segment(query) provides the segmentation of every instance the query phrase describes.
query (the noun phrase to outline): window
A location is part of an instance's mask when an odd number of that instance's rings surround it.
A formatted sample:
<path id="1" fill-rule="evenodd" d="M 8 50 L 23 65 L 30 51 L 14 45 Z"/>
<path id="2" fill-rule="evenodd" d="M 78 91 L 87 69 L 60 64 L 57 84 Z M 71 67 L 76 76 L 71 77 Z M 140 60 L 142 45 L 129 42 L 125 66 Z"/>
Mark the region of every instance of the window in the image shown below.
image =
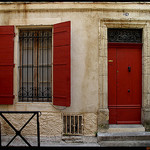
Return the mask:
<path id="1" fill-rule="evenodd" d="M 52 30 L 50 29 L 41 29 L 39 30 L 20 30 L 19 37 L 20 56 L 19 77 L 20 80 L 19 85 L 19 101 L 28 102 L 51 102 L 52 100 Z"/>
<path id="2" fill-rule="evenodd" d="M 71 21 L 66 21 L 68 22 L 63 22 L 53 25 L 53 29 L 52 28 L 44 29 L 21 29 L 19 33 L 19 42 L 20 60 L 19 58 L 20 63 L 18 67 L 19 69 L 19 87 L 18 94 L 19 102 L 52 102 L 53 105 L 70 107 L 71 101 L 71 52 L 70 54 L 71 48 Z M 13 99 L 11 95 L 11 99 L 9 103 L 13 104 Z M 13 48 L 8 50 L 13 52 Z M 13 76 L 11 76 L 11 82 L 13 80 Z M 8 83 L 6 87 L 11 87 Z M 3 29 L 7 30 L 7 26 Z M 11 86 L 13 87 L 13 82 L 12 82 Z M 53 44 L 51 43 L 53 38 Z M 11 92 L 13 92 L 13 88 L 12 88 Z M 52 48 L 53 50 L 53 56 L 52 53 Z M 52 35 L 52 30 L 54 31 Z M 12 57 L 13 59 L 13 54 Z M 53 59 L 53 64 L 52 62 Z M 53 80 L 52 78 L 53 75 Z"/>

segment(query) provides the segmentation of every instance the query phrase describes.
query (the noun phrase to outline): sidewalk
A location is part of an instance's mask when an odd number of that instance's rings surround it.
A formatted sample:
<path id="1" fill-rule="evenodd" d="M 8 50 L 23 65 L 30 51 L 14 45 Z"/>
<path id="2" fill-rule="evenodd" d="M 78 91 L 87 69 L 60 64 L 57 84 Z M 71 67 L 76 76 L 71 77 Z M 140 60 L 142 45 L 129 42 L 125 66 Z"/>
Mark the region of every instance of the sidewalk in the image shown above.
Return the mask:
<path id="1" fill-rule="evenodd" d="M 61 136 L 45 137 L 41 136 L 40 139 L 40 146 L 43 147 L 100 147 L 100 146 L 97 142 L 97 137 L 83 136 Z M 12 143 L 11 142 L 10 146 L 17 147 L 17 146 L 20 147 L 25 146 L 26 148 L 27 144 L 19 137 L 16 137 Z M 36 136 L 32 137 L 30 136 L 26 136 L 25 138 L 31 145 L 32 146 L 37 146 L 37 138 Z M 1 138 L 1 142 L 2 146 L 6 146 L 13 137 L 14 136 L 2 136 Z"/>

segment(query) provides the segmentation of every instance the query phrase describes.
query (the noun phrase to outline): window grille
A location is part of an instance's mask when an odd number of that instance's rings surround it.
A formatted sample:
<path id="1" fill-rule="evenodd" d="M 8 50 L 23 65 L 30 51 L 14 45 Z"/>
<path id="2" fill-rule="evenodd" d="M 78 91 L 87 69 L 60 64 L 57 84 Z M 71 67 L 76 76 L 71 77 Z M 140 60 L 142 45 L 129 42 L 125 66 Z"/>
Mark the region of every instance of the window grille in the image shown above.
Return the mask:
<path id="1" fill-rule="evenodd" d="M 20 86 L 18 94 L 19 96 L 19 101 L 30 101 L 39 102 L 48 101 L 48 102 L 52 101 L 52 88 L 51 90 L 52 84 L 52 32 L 50 28 L 50 30 L 44 29 L 40 30 L 20 30 L 19 36 L 20 52 L 20 64 L 19 69 L 20 77 L 19 75 L 20 81 L 19 86 Z"/>
<path id="2" fill-rule="evenodd" d="M 66 135 L 82 135 L 83 133 L 83 115 L 63 115 L 63 134 Z"/>

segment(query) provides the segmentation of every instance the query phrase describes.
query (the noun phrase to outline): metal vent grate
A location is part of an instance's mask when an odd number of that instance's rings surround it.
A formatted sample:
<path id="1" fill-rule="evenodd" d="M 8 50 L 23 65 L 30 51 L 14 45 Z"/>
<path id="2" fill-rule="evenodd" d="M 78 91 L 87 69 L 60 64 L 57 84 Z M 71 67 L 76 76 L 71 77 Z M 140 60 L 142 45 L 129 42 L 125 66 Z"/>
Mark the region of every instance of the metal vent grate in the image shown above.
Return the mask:
<path id="1" fill-rule="evenodd" d="M 83 115 L 63 115 L 63 134 L 72 135 L 82 135 L 83 133 Z"/>

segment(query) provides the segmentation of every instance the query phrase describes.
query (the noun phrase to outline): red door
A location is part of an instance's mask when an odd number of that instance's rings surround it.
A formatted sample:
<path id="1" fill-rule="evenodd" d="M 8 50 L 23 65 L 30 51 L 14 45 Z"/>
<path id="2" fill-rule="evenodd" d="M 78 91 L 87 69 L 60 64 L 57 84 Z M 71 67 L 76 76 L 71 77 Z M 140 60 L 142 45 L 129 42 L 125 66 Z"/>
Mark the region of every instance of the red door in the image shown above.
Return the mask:
<path id="1" fill-rule="evenodd" d="M 140 124 L 141 122 L 141 113 L 142 91 L 142 44 L 131 44 L 113 43 L 109 43 L 108 46 L 108 96 L 109 118 L 109 123 L 112 124 Z"/>

